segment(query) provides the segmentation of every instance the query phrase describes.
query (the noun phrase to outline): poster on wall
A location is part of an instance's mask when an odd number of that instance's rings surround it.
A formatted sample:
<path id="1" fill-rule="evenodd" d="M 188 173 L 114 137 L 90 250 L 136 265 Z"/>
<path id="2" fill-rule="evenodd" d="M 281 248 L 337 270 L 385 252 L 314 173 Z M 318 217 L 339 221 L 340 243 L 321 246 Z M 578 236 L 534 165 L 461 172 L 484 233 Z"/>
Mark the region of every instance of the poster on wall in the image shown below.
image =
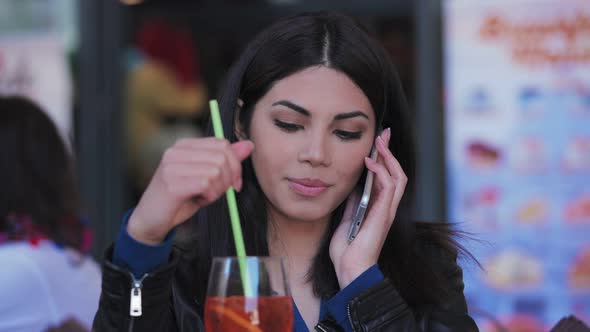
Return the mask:
<path id="1" fill-rule="evenodd" d="M 590 0 L 528 0 L 502 1 L 444 0 L 444 66 L 447 196 L 448 220 L 460 223 L 480 241 L 471 241 L 469 248 L 482 264 L 482 269 L 472 266 L 465 269 L 465 291 L 471 314 L 477 321 L 481 331 L 546 331 L 564 316 L 572 313 L 590 325 Z"/>

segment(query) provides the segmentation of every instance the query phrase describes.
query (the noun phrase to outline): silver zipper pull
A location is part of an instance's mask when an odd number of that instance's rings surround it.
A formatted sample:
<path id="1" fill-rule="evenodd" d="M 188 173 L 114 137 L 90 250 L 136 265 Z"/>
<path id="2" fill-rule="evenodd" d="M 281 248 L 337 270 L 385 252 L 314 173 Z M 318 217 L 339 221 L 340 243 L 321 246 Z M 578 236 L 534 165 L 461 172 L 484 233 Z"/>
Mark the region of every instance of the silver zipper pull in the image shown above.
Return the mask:
<path id="1" fill-rule="evenodd" d="M 129 272 L 132 281 L 131 285 L 130 304 L 130 317 L 138 317 L 142 315 L 142 303 L 141 292 L 142 284 L 145 278 L 149 276 L 149 273 L 144 274 L 141 279 L 137 280 L 133 274 Z"/>
<path id="2" fill-rule="evenodd" d="M 131 290 L 130 305 L 130 316 L 135 317 L 141 316 L 142 314 L 141 292 L 141 284 L 139 283 L 134 283 L 134 285 Z"/>

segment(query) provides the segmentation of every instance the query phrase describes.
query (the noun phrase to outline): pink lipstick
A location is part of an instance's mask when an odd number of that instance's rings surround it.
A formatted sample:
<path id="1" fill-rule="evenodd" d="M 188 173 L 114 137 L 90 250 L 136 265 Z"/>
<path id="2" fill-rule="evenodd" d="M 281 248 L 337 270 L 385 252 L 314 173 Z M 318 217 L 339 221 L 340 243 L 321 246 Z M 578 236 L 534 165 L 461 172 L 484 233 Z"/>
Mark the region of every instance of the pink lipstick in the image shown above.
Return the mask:
<path id="1" fill-rule="evenodd" d="M 299 179 L 289 178 L 288 180 L 290 189 L 294 191 L 294 192 L 303 196 L 311 197 L 315 197 L 323 193 L 330 186 L 324 182 L 318 179 L 300 178 Z"/>

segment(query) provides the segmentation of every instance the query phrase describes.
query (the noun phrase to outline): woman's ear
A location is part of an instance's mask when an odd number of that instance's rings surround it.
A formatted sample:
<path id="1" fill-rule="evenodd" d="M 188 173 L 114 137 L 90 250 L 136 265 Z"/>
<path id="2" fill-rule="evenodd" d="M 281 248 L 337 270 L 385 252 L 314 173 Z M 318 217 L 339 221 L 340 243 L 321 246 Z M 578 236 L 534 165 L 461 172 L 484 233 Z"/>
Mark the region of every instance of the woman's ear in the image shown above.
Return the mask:
<path id="1" fill-rule="evenodd" d="M 246 140 L 247 140 L 247 136 L 240 120 L 240 113 L 242 109 L 243 105 L 243 100 L 239 99 L 238 99 L 235 112 L 233 113 L 235 114 L 234 119 L 234 133 L 236 137 L 237 137 L 239 141 Z"/>

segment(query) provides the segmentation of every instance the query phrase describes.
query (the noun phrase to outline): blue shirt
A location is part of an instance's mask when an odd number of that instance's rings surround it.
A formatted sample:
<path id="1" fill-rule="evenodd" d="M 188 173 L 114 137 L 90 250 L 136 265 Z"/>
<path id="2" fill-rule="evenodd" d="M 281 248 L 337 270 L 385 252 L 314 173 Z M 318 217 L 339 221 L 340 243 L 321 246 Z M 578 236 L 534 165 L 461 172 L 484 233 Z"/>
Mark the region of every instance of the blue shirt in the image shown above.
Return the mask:
<path id="1" fill-rule="evenodd" d="M 127 222 L 133 210 L 128 211 L 123 219 L 122 226 L 117 238 L 114 246 L 113 261 L 116 265 L 127 268 L 138 278 L 164 264 L 168 261 L 172 249 L 172 245 L 175 232 L 174 230 L 169 233 L 161 244 L 155 245 L 149 245 L 138 242 L 129 235 L 127 231 Z M 375 264 L 364 272 L 343 289 L 334 295 L 331 299 L 321 302 L 320 311 L 320 321 L 329 315 L 346 331 L 352 331 L 346 310 L 347 303 L 360 293 L 382 281 L 384 277 L 377 264 Z M 293 304 L 294 310 L 294 332 L 308 332 L 307 326 L 295 304 Z"/>

